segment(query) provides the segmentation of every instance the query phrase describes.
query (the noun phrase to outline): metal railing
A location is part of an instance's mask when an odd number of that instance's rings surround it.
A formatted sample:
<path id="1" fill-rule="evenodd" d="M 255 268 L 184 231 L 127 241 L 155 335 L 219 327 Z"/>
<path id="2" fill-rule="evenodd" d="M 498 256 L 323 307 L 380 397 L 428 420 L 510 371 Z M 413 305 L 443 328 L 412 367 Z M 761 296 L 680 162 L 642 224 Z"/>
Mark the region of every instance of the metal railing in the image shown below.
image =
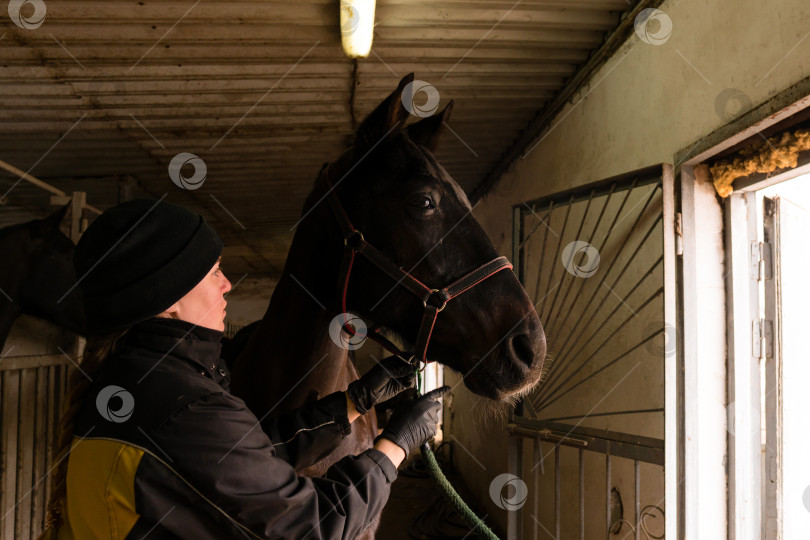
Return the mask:
<path id="1" fill-rule="evenodd" d="M 664 433 L 664 367 L 673 331 L 665 322 L 664 183 L 662 166 L 653 166 L 517 205 L 514 209 L 513 254 L 517 275 L 534 301 L 548 339 L 549 367 L 541 383 L 523 399 L 510 423 L 510 473 L 532 484 L 534 512 L 527 517 L 524 506 L 509 515 L 509 538 L 621 538 L 650 539 L 663 537 L 665 442 L 657 437 Z M 524 470 L 523 441 L 530 440 L 533 464 Z M 632 491 L 632 510 L 625 519 L 621 497 Z M 546 461 L 553 459 L 553 475 L 546 472 Z M 604 456 L 603 465 L 594 461 L 596 453 Z M 524 536 L 524 524 L 533 530 Z M 604 402 L 610 395 L 612 406 Z"/>
<path id="2" fill-rule="evenodd" d="M 664 440 L 537 420 L 516 417 L 507 427 L 510 435 L 531 441 L 534 466 L 530 470 L 533 496 L 533 525 L 531 538 L 579 539 L 604 537 L 610 539 L 612 534 L 618 534 L 617 538 L 632 538 L 636 540 L 662 538 L 653 528 L 663 528 L 663 518 L 660 525 L 646 522 L 649 517 L 664 517 L 662 506 L 663 498 L 655 503 L 641 506 L 641 463 L 648 463 L 657 466 L 663 476 L 664 458 Z M 585 473 L 585 452 L 592 452 L 604 455 L 604 483 L 603 487 L 606 520 L 604 524 L 604 534 L 594 533 L 590 528 L 586 536 L 586 511 L 591 505 L 586 504 Z M 577 453 L 578 468 L 576 484 L 578 490 L 577 531 L 562 530 L 562 487 L 565 476 L 561 470 L 561 455 L 564 451 Z M 611 506 L 618 494 L 613 494 L 614 489 L 612 471 L 615 460 L 630 460 L 634 464 L 632 521 L 626 519 L 622 511 L 618 517 Z M 554 527 L 545 527 L 539 518 L 541 501 L 541 478 L 546 476 L 546 460 L 553 455 L 554 509 Z M 523 522 L 524 507 L 517 510 L 519 522 Z M 553 446 L 548 452 L 543 452 L 543 442 Z M 630 534 L 623 531 L 622 523 L 630 525 Z M 592 521 L 588 523 L 592 528 L 597 527 Z M 509 471 L 520 477 L 519 471 Z"/>

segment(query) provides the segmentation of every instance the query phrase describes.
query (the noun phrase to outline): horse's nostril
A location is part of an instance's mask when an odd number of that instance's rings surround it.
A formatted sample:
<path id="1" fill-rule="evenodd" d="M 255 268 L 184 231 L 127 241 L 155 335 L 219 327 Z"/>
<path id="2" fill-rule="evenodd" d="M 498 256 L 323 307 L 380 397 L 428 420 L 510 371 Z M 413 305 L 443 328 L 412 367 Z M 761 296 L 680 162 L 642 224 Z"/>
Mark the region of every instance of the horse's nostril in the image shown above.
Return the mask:
<path id="1" fill-rule="evenodd" d="M 517 334 L 509 338 L 511 352 L 513 361 L 517 363 L 522 363 L 529 367 L 533 365 L 535 358 L 535 351 L 531 340 L 528 334 Z"/>

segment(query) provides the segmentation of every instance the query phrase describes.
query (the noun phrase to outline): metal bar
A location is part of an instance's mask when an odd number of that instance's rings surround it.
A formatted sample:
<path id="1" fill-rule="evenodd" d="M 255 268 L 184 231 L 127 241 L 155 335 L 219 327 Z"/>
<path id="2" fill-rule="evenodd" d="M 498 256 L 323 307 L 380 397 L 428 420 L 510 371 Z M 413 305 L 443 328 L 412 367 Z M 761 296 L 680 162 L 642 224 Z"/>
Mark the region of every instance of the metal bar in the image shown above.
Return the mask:
<path id="1" fill-rule="evenodd" d="M 524 204 L 533 205 L 543 205 L 550 202 L 562 203 L 569 201 L 572 195 L 574 203 L 582 201 L 588 197 L 591 190 L 596 190 L 596 197 L 607 195 L 610 191 L 610 186 L 616 184 L 615 192 L 619 192 L 649 185 L 661 181 L 661 165 L 654 165 L 638 170 L 620 174 L 549 195 L 521 203 L 512 206 L 518 207 Z"/>
<path id="2" fill-rule="evenodd" d="M 663 261 L 665 257 L 661 256 L 650 267 L 630 290 L 621 298 L 621 302 L 617 303 L 613 310 L 604 317 L 602 321 L 590 334 L 587 338 L 578 337 L 572 344 L 572 349 L 575 343 L 582 343 L 579 349 L 573 353 L 569 350 L 565 351 L 565 347 L 570 339 L 570 334 L 560 349 L 561 360 L 571 357 L 577 357 L 587 345 L 602 329 L 625 304 L 627 304 L 630 298 L 638 289 L 656 270 Z"/>
<path id="3" fill-rule="evenodd" d="M 543 236 L 543 242 L 538 252 L 539 252 L 540 259 L 538 263 L 538 267 L 534 295 L 534 299 L 533 303 L 536 308 L 540 300 L 541 283 L 541 279 L 543 267 L 542 254 L 544 249 L 547 244 L 548 237 L 548 233 L 550 230 L 550 225 L 547 225 Z M 553 210 L 553 201 L 549 206 L 548 216 L 550 216 Z M 553 266 L 549 271 L 550 273 L 553 269 Z"/>
<path id="4" fill-rule="evenodd" d="M 596 439 L 664 450 L 664 441 L 660 439 L 602 429 L 592 428 L 542 420 L 531 419 L 520 417 L 514 417 L 513 424 L 525 431 L 547 431 L 572 435 L 585 440 Z"/>
<path id="5" fill-rule="evenodd" d="M 597 231 L 615 190 L 615 184 L 613 184 L 607 196 L 592 230 L 587 241 L 589 244 L 593 242 L 596 231 Z M 572 310 L 567 310 L 563 318 L 559 320 L 553 318 L 551 322 L 554 326 L 554 331 L 549 330 L 550 335 L 555 335 L 557 329 L 562 328 Z M 579 286 L 578 291 L 570 305 L 575 305 L 581 294 L 585 284 L 585 280 L 579 280 Z M 568 296 L 573 288 L 574 281 L 573 276 L 569 281 L 569 286 L 563 299 L 560 306 L 565 305 Z M 582 221 L 583 225 L 588 213 L 587 207 Z M 588 204 L 590 205 L 591 201 L 590 198 Z"/>
<path id="6" fill-rule="evenodd" d="M 519 209 L 513 209 L 513 223 L 512 228 L 513 232 L 512 241 L 512 255 L 511 259 L 515 266 L 514 270 L 517 276 L 522 276 L 525 271 L 525 267 L 522 247 L 524 230 L 522 217 Z"/>
<path id="7" fill-rule="evenodd" d="M 627 192 L 618 209 L 608 230 L 608 234 L 612 231 L 618 221 L 619 216 L 628 200 L 633 189 L 627 190 Z M 552 366 L 546 380 L 550 379 L 554 373 L 560 369 L 559 363 L 555 362 Z M 574 326 L 566 339 L 566 343 L 577 329 L 582 321 L 581 317 Z M 593 295 L 590 301 L 585 307 L 586 311 L 593 301 Z M 607 235 L 605 235 L 602 242 L 606 241 Z M 541 395 L 543 391 L 541 387 Z M 598 251 L 601 248 L 597 248 Z"/>
<path id="8" fill-rule="evenodd" d="M 513 434 L 508 440 L 508 461 L 507 466 L 509 473 L 520 478 L 522 475 L 522 438 Z M 522 529 L 522 508 L 507 513 L 507 540 L 518 540 L 523 538 Z"/>
<path id="9" fill-rule="evenodd" d="M 45 433 L 46 441 L 46 450 L 45 457 L 46 471 L 51 469 L 53 458 L 53 452 L 55 443 L 57 439 L 56 426 L 59 419 L 58 412 L 56 409 L 57 398 L 55 394 L 56 387 L 55 380 L 57 367 L 50 365 L 44 367 L 47 374 L 47 386 L 45 402 L 47 416 Z M 44 499 L 46 503 L 50 500 L 51 490 L 51 481 L 45 480 Z"/>
<path id="10" fill-rule="evenodd" d="M 38 537 L 41 531 L 44 517 L 44 511 L 47 501 L 44 497 L 46 482 L 38 481 L 46 476 L 48 464 L 45 460 L 46 450 L 51 441 L 46 430 L 47 412 L 46 402 L 47 382 L 47 367 L 36 368 L 36 389 L 33 403 L 35 411 L 34 442 L 34 463 L 33 476 L 35 485 L 32 496 L 31 519 L 31 533 L 33 538 Z"/>
<path id="11" fill-rule="evenodd" d="M 570 351 L 563 353 L 561 348 L 558 364 L 566 364 L 565 368 L 560 367 L 553 381 L 548 379 L 543 383 L 547 388 L 545 391 L 535 397 L 535 409 L 540 401 L 550 396 L 563 384 L 569 380 L 576 372 L 576 370 L 571 374 L 561 383 L 552 388 L 551 385 L 555 383 L 566 370 L 571 361 L 575 358 L 579 357 L 585 348 L 601 330 L 624 305 L 636 291 L 655 270 L 663 260 L 663 255 L 650 268 L 624 297 L 593 331 L 586 339 L 578 339 L 575 341 L 583 343 L 575 353 L 570 353 Z M 589 359 L 596 355 L 602 345 L 603 345 L 619 332 L 616 328 L 599 346 L 595 348 Z M 636 311 L 644 308 L 647 304 L 655 299 L 659 293 L 655 293 L 639 306 Z M 584 363 L 581 363 L 577 369 L 581 368 Z M 623 324 L 628 322 L 627 318 Z M 570 334 L 566 341 L 570 338 Z"/>
<path id="12" fill-rule="evenodd" d="M 651 165 L 648 167 L 621 174 L 579 186 L 525 202 L 513 205 L 513 207 L 520 207 L 526 205 L 542 206 L 550 202 L 561 203 L 567 203 L 573 195 L 574 203 L 586 200 L 590 195 L 591 189 L 596 190 L 596 197 L 601 197 L 609 194 L 611 185 L 616 184 L 615 193 L 642 187 L 661 182 L 661 165 Z"/>
<path id="13" fill-rule="evenodd" d="M 602 276 L 594 291 L 593 295 L 583 310 L 583 314 L 593 304 L 599 295 L 599 291 L 625 248 L 632 235 L 628 234 L 624 238 L 621 245 L 616 251 L 608 268 Z M 662 218 L 660 217 L 654 222 L 640 242 L 620 273 L 614 281 L 614 284 L 618 281 L 633 261 L 648 237 L 655 229 Z M 658 184 L 651 192 L 644 206 L 639 213 L 630 229 L 632 231 L 637 229 L 640 220 L 656 193 L 660 184 Z M 582 327 L 583 332 L 601 310 L 610 291 L 606 291 L 597 304 L 597 308 L 592 311 L 591 315 Z M 580 318 L 577 323 L 571 331 L 565 341 L 567 343 L 577 330 L 584 318 Z M 555 377 L 559 377 L 559 371 L 565 362 L 561 359 L 551 368 L 558 367 L 558 373 Z"/>
<path id="14" fill-rule="evenodd" d="M 548 430 L 534 430 L 523 428 L 514 424 L 509 423 L 506 428 L 509 433 L 523 437 L 533 439 L 538 437 L 544 432 L 548 432 Z"/>
<path id="15" fill-rule="evenodd" d="M 606 485 L 606 539 L 610 540 L 610 530 L 612 525 L 611 520 L 611 463 L 610 444 L 609 442 L 606 454 L 605 452 L 606 466 Z"/>
<path id="16" fill-rule="evenodd" d="M 563 435 L 551 433 L 546 433 L 541 435 L 541 439 L 551 442 L 560 443 L 564 443 L 567 445 L 581 447 L 588 447 L 588 442 L 584 440 L 570 437 L 567 434 Z"/>
<path id="17" fill-rule="evenodd" d="M 34 426 L 33 409 L 28 402 L 34 394 L 35 377 L 33 369 L 23 369 L 20 373 L 19 395 L 19 415 L 20 421 L 17 427 L 18 431 L 19 451 L 17 463 L 16 493 L 16 507 L 14 512 L 16 521 L 17 538 L 31 538 L 30 522 L 31 494 L 30 487 L 34 485 L 33 476 L 33 466 Z"/>
<path id="18" fill-rule="evenodd" d="M 553 442 L 564 442 L 568 445 L 585 447 L 588 445 L 587 441 L 563 435 L 553 433 L 549 430 L 541 430 L 539 431 L 522 428 L 514 424 L 507 424 L 507 431 L 512 434 L 531 439 L 539 438 L 546 441 Z"/>
<path id="19" fill-rule="evenodd" d="M 576 233 L 574 236 L 575 240 L 579 239 L 589 210 L 593 200 L 593 195 L 594 191 L 592 189 L 590 196 L 587 201 L 586 208 L 581 219 Z M 554 320 L 553 316 L 559 295 L 559 294 L 563 287 L 558 287 L 555 293 L 553 301 L 552 301 L 547 320 L 551 326 L 554 326 Z M 567 289 L 569 292 L 576 277 L 569 272 L 563 272 L 561 282 L 567 279 L 569 285 Z M 573 261 L 575 254 L 572 252 L 569 259 L 566 264 L 562 266 L 567 269 Z M 573 208 L 573 202 L 568 208 Z M 560 305 L 564 305 L 564 300 L 562 300 Z M 551 335 L 555 335 L 553 331 Z M 562 241 L 562 236 L 560 240 Z M 567 299 L 567 294 L 565 296 Z"/>
<path id="20" fill-rule="evenodd" d="M 516 418 L 515 422 L 525 434 L 519 432 L 515 433 L 524 437 L 531 438 L 530 432 L 533 427 L 537 430 L 549 430 L 548 426 L 553 426 L 552 432 L 560 438 L 555 445 L 569 446 L 586 449 L 598 453 L 606 453 L 609 442 L 611 452 L 614 456 L 630 459 L 637 459 L 643 462 L 660 465 L 664 464 L 664 440 L 594 429 L 570 426 L 558 423 Z M 534 468 L 540 467 L 544 475 L 542 458 Z M 535 427 L 542 423 L 545 427 Z M 583 445 L 582 441 L 587 442 L 587 446 Z M 574 435 L 575 439 L 570 436 Z"/>
<path id="21" fill-rule="evenodd" d="M 602 243 L 595 249 L 601 252 L 604 247 L 608 237 L 615 227 L 624 208 L 630 198 L 630 195 L 636 187 L 633 183 L 628 189 L 619 207 L 614 216 L 607 233 L 602 238 Z M 574 306 L 585 288 L 586 280 L 582 280 L 579 290 L 574 298 L 573 302 Z M 612 186 L 604 205 L 602 208 L 602 213 L 606 210 L 615 189 L 615 185 Z M 568 310 L 563 318 L 558 324 L 557 328 L 562 328 L 573 310 Z M 559 351 L 563 351 L 565 346 L 571 338 L 571 334 L 569 334 Z M 591 304 L 587 303 L 586 309 Z M 579 328 L 576 324 L 574 328 Z"/>
<path id="22" fill-rule="evenodd" d="M 571 204 L 569 203 L 566 208 L 566 212 L 562 230 L 558 238 L 558 240 L 553 261 L 557 261 L 559 257 L 559 253 L 563 237 L 567 228 L 568 220 L 570 216 Z M 552 265 L 551 270 L 549 273 L 548 279 L 545 290 L 549 290 L 556 265 Z M 544 304 L 540 316 L 541 322 L 545 322 L 544 316 L 547 304 Z M 560 272 L 565 272 L 564 267 Z"/>
<path id="23" fill-rule="evenodd" d="M 52 365 L 70 364 L 70 360 L 63 355 L 59 354 L 54 355 L 37 355 L 10 357 L 6 357 L 0 360 L 0 371 L 12 371 L 30 368 L 35 368 Z"/>
<path id="24" fill-rule="evenodd" d="M 4 443 L 0 456 L 3 460 L 2 467 L 3 475 L 0 493 L 0 515 L 6 516 L 0 522 L 0 537 L 5 539 L 20 538 L 15 532 L 16 515 L 14 509 L 16 502 L 16 481 L 18 470 L 16 465 L 20 442 L 18 438 L 19 410 L 19 393 L 20 371 L 17 370 L 3 373 L 3 384 L 2 393 L 4 405 L 2 424 L 8 427 L 2 431 Z"/>
<path id="25" fill-rule="evenodd" d="M 593 413 L 586 415 L 577 415 L 562 417 L 544 418 L 544 420 L 550 421 L 571 420 L 569 419 L 587 418 L 604 416 L 608 416 L 632 414 L 654 413 L 659 412 L 664 412 L 665 408 L 654 408 L 652 409 L 643 409 L 619 411 L 598 413 Z"/>
<path id="26" fill-rule="evenodd" d="M 554 450 L 555 454 L 555 539 L 560 540 L 561 536 L 560 534 L 561 530 L 561 486 L 560 463 L 560 449 L 557 445 Z"/>
<path id="27" fill-rule="evenodd" d="M 635 540 L 641 540 L 641 529 L 640 506 L 640 464 L 639 460 L 634 460 L 634 476 L 635 480 L 634 499 L 635 530 Z"/>
<path id="28" fill-rule="evenodd" d="M 540 474 L 544 476 L 545 474 L 545 468 L 544 461 L 546 456 L 542 454 L 542 446 L 541 448 L 541 458 L 539 461 L 539 466 Z M 531 469 L 533 470 L 538 469 L 537 464 L 535 464 L 535 466 Z"/>
<path id="29" fill-rule="evenodd" d="M 525 244 L 530 240 L 533 235 L 539 228 L 541 226 L 545 225 L 548 230 L 548 226 L 545 220 L 550 216 L 553 206 L 553 202 L 552 202 L 544 217 L 545 218 L 538 217 L 534 211 L 534 207 L 530 207 L 530 212 L 538 221 L 534 228 L 525 236 L 518 247 L 520 249 L 524 248 Z M 519 206 L 514 207 L 514 209 L 521 218 L 529 216 L 525 214 Z M 524 206 L 529 207 L 524 202 Z"/>
<path id="30" fill-rule="evenodd" d="M 540 499 L 539 472 L 536 466 L 532 469 L 534 493 L 534 516 L 539 519 L 539 505 Z M 533 441 L 533 454 L 534 462 L 539 463 L 542 459 L 541 442 L 537 437 Z M 533 526 L 533 536 L 534 540 L 538 540 L 538 526 Z"/>
<path id="31" fill-rule="evenodd" d="M 654 273 L 658 266 L 664 259 L 662 254 L 642 276 L 630 290 L 621 298 L 621 302 L 617 303 L 613 310 L 604 317 L 601 322 L 590 334 L 587 338 L 583 338 L 581 334 L 573 341 L 570 341 L 573 336 L 573 330 L 566 338 L 559 350 L 559 363 L 567 363 L 571 357 L 577 357 L 590 342 L 612 318 L 627 302 L 640 286 Z M 581 343 L 579 349 L 572 353 L 571 351 L 577 343 Z M 590 319 L 582 328 L 583 333 L 590 323 Z M 596 312 L 600 311 L 601 307 L 605 303 L 603 302 L 596 308 Z M 571 349 L 566 349 L 566 345 L 571 344 Z M 595 317 L 595 313 L 592 312 L 591 320 Z M 629 262 L 634 259 L 635 253 Z M 574 310 L 569 310 L 568 313 L 572 312 Z M 551 380 L 547 382 L 551 385 Z"/>
<path id="32" fill-rule="evenodd" d="M 575 388 L 591 379 L 631 353 L 649 341 L 661 332 L 655 332 L 642 340 L 636 345 L 627 350 L 583 379 L 578 380 L 574 385 L 570 386 L 553 398 L 549 397 L 547 400 L 535 408 L 542 409 L 550 405 Z M 555 388 L 554 392 L 561 388 L 563 384 L 570 380 L 572 376 L 576 375 L 579 369 L 583 366 L 593 357 L 599 353 L 598 349 L 577 367 L 577 369 Z M 656 292 L 644 305 L 661 295 L 664 291 L 663 287 Z M 623 326 L 632 319 L 629 318 L 620 325 Z"/>
<path id="33" fill-rule="evenodd" d="M 584 452 L 581 447 L 578 452 L 579 464 L 579 520 L 580 540 L 585 540 L 585 518 L 584 473 Z"/>
<path id="34" fill-rule="evenodd" d="M 557 443 L 562 442 L 570 446 L 579 446 L 583 447 L 588 446 L 588 441 L 565 435 L 561 435 L 557 433 L 552 433 L 547 429 L 543 429 L 539 431 L 523 428 L 514 424 L 508 424 L 505 429 L 513 435 L 518 435 L 527 439 L 535 439 L 539 438 L 545 441 Z"/>

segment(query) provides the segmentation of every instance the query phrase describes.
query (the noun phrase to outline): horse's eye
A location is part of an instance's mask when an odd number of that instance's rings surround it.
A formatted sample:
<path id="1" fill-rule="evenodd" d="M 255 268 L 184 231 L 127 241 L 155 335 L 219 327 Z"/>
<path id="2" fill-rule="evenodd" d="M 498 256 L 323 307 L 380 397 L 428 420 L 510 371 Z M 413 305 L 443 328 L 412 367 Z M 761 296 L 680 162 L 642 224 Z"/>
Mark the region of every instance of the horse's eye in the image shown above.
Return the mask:
<path id="1" fill-rule="evenodd" d="M 425 195 L 421 195 L 412 199 L 412 203 L 416 207 L 422 210 L 427 210 L 435 208 L 435 207 L 431 198 Z"/>

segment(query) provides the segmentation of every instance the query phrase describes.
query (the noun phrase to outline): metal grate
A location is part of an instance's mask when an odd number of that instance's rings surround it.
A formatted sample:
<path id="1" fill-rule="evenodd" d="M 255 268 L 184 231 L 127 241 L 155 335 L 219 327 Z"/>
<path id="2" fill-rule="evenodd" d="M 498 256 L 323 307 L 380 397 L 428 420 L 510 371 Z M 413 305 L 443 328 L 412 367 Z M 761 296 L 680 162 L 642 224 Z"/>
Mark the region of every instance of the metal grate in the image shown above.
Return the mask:
<path id="1" fill-rule="evenodd" d="M 63 354 L 4 357 L 0 367 L 0 420 L 2 427 L 0 441 L 0 540 L 36 538 L 42 530 L 47 500 L 50 496 L 50 480 L 49 473 L 52 466 L 56 429 L 61 413 L 61 404 L 66 391 L 69 365 L 68 360 Z"/>
<path id="2" fill-rule="evenodd" d="M 663 529 L 664 503 L 664 363 L 675 342 L 674 330 L 664 323 L 664 224 L 662 167 L 654 166 L 525 203 L 514 208 L 514 250 L 518 276 L 535 303 L 547 336 L 547 372 L 537 388 L 525 397 L 511 425 L 513 436 L 534 439 L 532 459 L 513 460 L 518 472 L 531 473 L 534 510 L 527 521 L 517 517 L 516 524 L 531 523 L 534 538 L 656 538 Z M 632 510 L 619 515 L 611 506 L 619 496 L 632 500 Z M 545 472 L 552 460 L 554 473 L 548 481 Z M 601 484 L 603 489 L 592 488 L 591 484 Z M 572 509 L 580 511 L 574 520 Z M 570 510 L 561 515 L 562 506 Z"/>
<path id="3" fill-rule="evenodd" d="M 558 539 L 615 538 L 649 540 L 663 537 L 665 511 L 663 503 L 663 484 L 664 446 L 662 440 L 637 437 L 540 421 L 518 420 L 509 426 L 511 434 L 532 440 L 531 454 L 534 463 L 530 470 L 532 491 L 530 520 L 532 535 L 523 538 L 554 538 Z M 645 485 L 642 491 L 642 468 L 645 472 Z"/>

